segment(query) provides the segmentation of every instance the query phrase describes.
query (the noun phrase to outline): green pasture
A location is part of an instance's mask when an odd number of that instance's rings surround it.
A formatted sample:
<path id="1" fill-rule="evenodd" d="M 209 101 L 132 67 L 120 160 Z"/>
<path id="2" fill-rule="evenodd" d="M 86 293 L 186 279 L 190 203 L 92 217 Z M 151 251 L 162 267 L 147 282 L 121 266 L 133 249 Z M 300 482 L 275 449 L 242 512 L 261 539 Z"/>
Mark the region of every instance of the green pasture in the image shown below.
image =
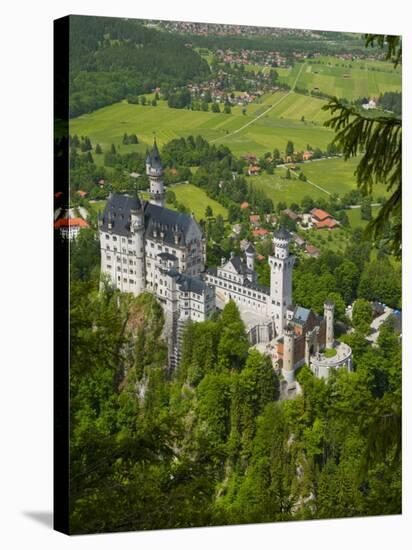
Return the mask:
<path id="1" fill-rule="evenodd" d="M 350 208 L 352 209 L 347 209 L 346 211 L 350 224 L 352 228 L 358 227 L 362 227 L 363 228 L 367 225 L 368 221 L 366 220 L 361 219 L 361 209 L 359 208 Z M 379 210 L 381 206 L 372 206 L 372 216 L 374 217 Z"/>
<path id="2" fill-rule="evenodd" d="M 161 100 L 156 107 L 129 104 L 124 101 L 81 116 L 70 121 L 70 133 L 90 137 L 93 145 L 99 143 L 104 151 L 109 149 L 112 143 L 123 153 L 137 150 L 142 152 L 152 143 L 154 131 L 160 146 L 175 138 L 191 135 L 202 135 L 205 139 L 229 146 L 237 156 L 250 151 L 260 155 L 275 148 L 284 151 L 287 141 L 292 139 L 296 149 L 305 149 L 307 144 L 324 149 L 333 137 L 333 132 L 323 127 L 321 121 L 320 101 L 312 98 L 305 102 L 296 94 L 289 94 L 301 106 L 293 108 L 293 102 L 286 93 L 267 94 L 261 98 L 259 103 L 247 106 L 247 114 L 243 116 L 241 107 L 235 107 L 230 115 L 219 113 L 205 112 L 182 109 L 171 109 Z M 140 143 L 136 145 L 122 145 L 123 134 L 136 133 Z M 273 109 L 258 119 L 255 118 L 273 106 Z M 302 123 L 300 119 L 303 113 L 307 122 Z M 94 156 L 98 163 L 102 162 L 102 157 Z M 236 132 L 252 120 L 252 124 Z M 280 118 L 284 115 L 293 118 Z M 315 120 L 310 120 L 311 115 Z"/>
<path id="3" fill-rule="evenodd" d="M 297 87 L 326 93 L 333 96 L 344 97 L 350 100 L 366 96 L 366 97 L 377 96 L 386 91 L 401 91 L 401 72 L 392 69 L 390 64 L 383 64 L 382 68 L 375 62 L 365 62 L 361 63 L 338 61 L 327 63 L 313 63 L 309 61 L 305 62 L 297 83 Z M 287 75 L 280 77 L 282 81 L 292 86 L 298 74 L 302 64 L 297 62 Z M 369 70 L 373 67 L 382 69 L 378 71 Z"/>
<path id="4" fill-rule="evenodd" d="M 198 221 L 202 219 L 206 219 L 205 214 L 205 210 L 208 205 L 212 208 L 214 216 L 221 215 L 225 220 L 227 217 L 227 209 L 213 199 L 209 198 L 202 189 L 192 184 L 180 184 L 168 187 L 176 196 L 177 201 L 182 204 L 195 214 L 195 217 Z M 172 208 L 172 205 L 168 204 L 167 206 Z"/>
<path id="5" fill-rule="evenodd" d="M 286 171 L 281 168 L 277 168 L 274 175 L 262 174 L 258 176 L 252 176 L 248 177 L 248 182 L 256 188 L 264 191 L 267 196 L 272 199 L 275 206 L 279 202 L 285 202 L 288 206 L 294 202 L 299 204 L 305 196 L 309 196 L 313 198 L 328 198 L 328 195 L 308 183 L 292 176 L 290 180 L 285 178 Z"/>
<path id="6" fill-rule="evenodd" d="M 308 162 L 301 165 L 301 170 L 310 181 L 317 184 L 331 193 L 336 193 L 342 195 L 352 190 L 357 188 L 356 176 L 354 174 L 360 158 L 351 158 L 345 161 L 343 158 L 328 159 Z M 385 188 L 381 183 L 374 188 L 373 196 L 376 198 L 380 196 L 384 196 L 386 192 Z"/>

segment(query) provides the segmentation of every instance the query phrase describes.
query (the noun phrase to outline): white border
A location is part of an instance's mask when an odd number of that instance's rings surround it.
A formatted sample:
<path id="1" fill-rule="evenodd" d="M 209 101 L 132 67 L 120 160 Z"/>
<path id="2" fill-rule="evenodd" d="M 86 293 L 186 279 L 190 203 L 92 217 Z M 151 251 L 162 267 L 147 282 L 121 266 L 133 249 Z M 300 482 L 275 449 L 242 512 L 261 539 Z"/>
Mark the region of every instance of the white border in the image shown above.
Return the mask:
<path id="1" fill-rule="evenodd" d="M 405 1 L 395 0 L 389 2 L 349 0 L 343 2 L 295 0 L 291 2 L 216 0 L 197 2 L 160 0 L 143 4 L 131 1 L 78 0 L 53 2 L 49 0 L 41 2 L 14 1 L 3 5 L 1 39 L 1 157 L 1 271 L 2 279 L 1 336 L 0 421 L 1 425 L 0 512 L 1 523 L 0 538 L 3 548 L 95 548 L 112 548 L 115 544 L 126 548 L 221 548 L 282 547 L 311 549 L 406 548 L 411 512 L 408 496 L 410 452 L 410 442 L 405 438 L 404 516 L 271 524 L 266 525 L 120 534 L 69 538 L 54 532 L 27 514 L 51 512 L 52 502 L 52 258 L 51 251 L 52 169 L 52 19 L 71 13 L 279 26 L 284 27 L 402 34 L 404 39 L 403 84 L 404 99 L 409 98 L 411 74 L 408 53 L 410 42 L 410 15 Z M 411 354 L 410 335 L 410 301 L 405 291 L 404 310 L 404 388 L 411 384 L 407 361 Z M 411 224 L 409 213 L 412 202 L 405 175 L 404 207 L 405 258 L 410 258 Z M 410 390 L 405 393 L 404 433 L 410 417 Z M 404 104 L 405 137 L 409 135 L 410 105 Z M 410 156 L 410 142 L 405 147 L 405 174 L 410 174 L 407 148 Z M 404 281 L 412 281 L 411 270 L 404 260 Z"/>

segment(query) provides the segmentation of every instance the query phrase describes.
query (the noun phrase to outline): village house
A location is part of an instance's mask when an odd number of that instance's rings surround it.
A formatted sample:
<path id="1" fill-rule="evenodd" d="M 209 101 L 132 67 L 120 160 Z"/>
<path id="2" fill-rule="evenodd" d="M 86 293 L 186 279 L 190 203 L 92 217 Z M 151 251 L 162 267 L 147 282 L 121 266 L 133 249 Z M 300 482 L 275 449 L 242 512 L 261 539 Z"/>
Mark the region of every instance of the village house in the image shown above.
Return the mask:
<path id="1" fill-rule="evenodd" d="M 293 235 L 293 240 L 297 246 L 301 248 L 302 247 L 305 245 L 305 241 L 300 235 L 296 234 Z"/>
<path id="2" fill-rule="evenodd" d="M 243 210 L 245 210 L 249 208 L 249 203 L 245 201 L 246 202 L 241 203 L 240 208 Z"/>
<path id="3" fill-rule="evenodd" d="M 307 161 L 311 159 L 313 156 L 313 151 L 304 151 L 302 155 L 303 161 Z"/>
<path id="4" fill-rule="evenodd" d="M 293 221 L 296 222 L 301 218 L 300 214 L 296 213 L 290 209 L 288 208 L 284 210 L 283 209 L 282 214 L 283 214 Z"/>
<path id="5" fill-rule="evenodd" d="M 314 246 L 310 244 L 307 244 L 306 247 L 306 253 L 311 257 L 315 258 L 319 258 L 321 254 L 321 251 L 317 248 Z"/>
<path id="6" fill-rule="evenodd" d="M 310 211 L 312 217 L 310 222 L 318 229 L 323 229 L 325 228 L 330 230 L 335 228 L 339 226 L 339 222 L 332 217 L 332 215 L 321 209 L 315 208 Z"/>
<path id="7" fill-rule="evenodd" d="M 84 228 L 88 228 L 89 226 L 87 222 L 81 218 L 71 218 L 67 217 L 58 219 L 54 224 L 54 228 L 60 231 L 62 238 L 72 240 L 76 239 L 80 230 Z"/>
<path id="8" fill-rule="evenodd" d="M 252 231 L 253 236 L 259 238 L 264 238 L 269 233 L 266 229 L 260 228 Z"/>
<path id="9" fill-rule="evenodd" d="M 256 228 L 259 228 L 261 223 L 260 220 L 260 215 L 251 215 L 250 217 L 249 215 L 249 220 L 252 225 Z"/>
<path id="10" fill-rule="evenodd" d="M 251 176 L 255 176 L 259 175 L 261 170 L 259 166 L 255 165 L 252 165 L 248 167 L 248 175 Z"/>

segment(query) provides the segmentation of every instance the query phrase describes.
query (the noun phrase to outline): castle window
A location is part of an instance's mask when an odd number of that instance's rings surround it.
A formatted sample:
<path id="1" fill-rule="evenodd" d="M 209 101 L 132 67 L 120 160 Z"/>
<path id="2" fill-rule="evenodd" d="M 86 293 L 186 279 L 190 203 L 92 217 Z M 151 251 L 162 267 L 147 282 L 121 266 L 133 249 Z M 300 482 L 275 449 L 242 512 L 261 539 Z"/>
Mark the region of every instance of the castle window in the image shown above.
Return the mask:
<path id="1" fill-rule="evenodd" d="M 129 283 L 132 284 L 134 284 L 134 280 L 133 279 L 129 279 Z"/>
<path id="2" fill-rule="evenodd" d="M 107 268 L 110 269 L 113 267 L 109 264 L 107 264 Z"/>
<path id="3" fill-rule="evenodd" d="M 117 241 L 117 237 L 115 236 L 113 236 L 113 241 Z"/>
<path id="4" fill-rule="evenodd" d="M 118 251 L 118 250 L 116 246 L 115 245 L 113 249 L 115 253 L 116 252 Z"/>
<path id="5" fill-rule="evenodd" d="M 132 244 L 132 239 L 128 239 L 128 244 Z"/>
<path id="6" fill-rule="evenodd" d="M 106 239 L 110 239 L 110 235 L 108 234 L 106 234 Z"/>

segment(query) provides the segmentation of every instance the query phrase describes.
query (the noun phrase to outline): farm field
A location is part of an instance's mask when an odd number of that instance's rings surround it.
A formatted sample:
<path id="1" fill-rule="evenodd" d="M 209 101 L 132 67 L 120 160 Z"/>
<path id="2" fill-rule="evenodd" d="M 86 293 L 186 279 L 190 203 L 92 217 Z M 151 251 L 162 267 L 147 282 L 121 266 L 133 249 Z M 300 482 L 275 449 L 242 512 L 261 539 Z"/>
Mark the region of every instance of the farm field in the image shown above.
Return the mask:
<path id="1" fill-rule="evenodd" d="M 313 198 L 328 198 L 327 194 L 307 183 L 293 176 L 290 180 L 285 178 L 285 171 L 281 168 L 277 168 L 274 175 L 265 174 L 248 177 L 247 181 L 257 189 L 261 189 L 273 202 L 275 207 L 278 202 L 285 202 L 288 206 L 294 202 L 299 204 L 305 196 L 309 196 Z"/>
<path id="2" fill-rule="evenodd" d="M 364 227 L 367 225 L 368 221 L 361 219 L 361 209 L 359 208 L 353 208 L 346 210 L 346 211 L 350 224 L 352 228 L 359 227 Z M 380 206 L 372 206 L 372 217 L 375 217 L 376 213 L 380 210 Z"/>
<path id="3" fill-rule="evenodd" d="M 318 161 L 313 161 L 301 165 L 301 169 L 308 179 L 313 182 L 324 188 L 331 193 L 344 194 L 357 187 L 356 178 L 354 174 L 358 163 L 358 158 L 351 158 L 346 161 L 342 158 L 334 158 Z M 386 195 L 386 189 L 382 184 L 375 186 L 373 195 L 375 198 Z"/>
<path id="4" fill-rule="evenodd" d="M 192 212 L 193 212 L 197 221 L 205 218 L 205 210 L 208 205 L 212 208 L 214 216 L 221 215 L 225 220 L 227 217 L 227 209 L 225 208 L 216 201 L 208 197 L 202 189 L 192 184 L 177 184 L 179 185 L 169 186 L 166 188 L 173 191 L 176 196 L 177 201 L 187 207 Z M 172 204 L 167 204 L 168 207 L 173 208 Z"/>
<path id="5" fill-rule="evenodd" d="M 401 91 L 401 73 L 397 70 L 393 70 L 391 63 L 367 62 L 345 62 L 339 63 L 335 58 L 334 62 L 323 63 L 306 61 L 297 82 L 296 87 L 319 91 L 335 96 L 344 97 L 350 100 L 362 97 L 378 96 L 385 91 Z M 286 76 L 281 76 L 281 81 L 285 82 L 291 86 L 294 82 L 302 64 L 295 64 Z M 348 64 L 353 65 L 350 69 Z M 373 68 L 380 70 L 371 70 Z"/>
<path id="6" fill-rule="evenodd" d="M 154 131 L 160 146 L 175 138 L 191 135 L 202 135 L 205 139 L 229 146 L 236 155 L 253 152 L 259 155 L 272 150 L 276 147 L 283 151 L 289 139 L 293 141 L 296 149 L 305 149 L 307 144 L 324 149 L 332 141 L 333 132 L 320 124 L 320 100 L 306 97 L 304 102 L 298 94 L 290 94 L 302 107 L 294 108 L 288 96 L 284 99 L 286 93 L 278 93 L 264 95 L 260 102 L 248 107 L 246 115 L 241 114 L 241 107 L 235 107 L 232 114 L 192 111 L 184 109 L 172 109 L 166 106 L 164 102 L 159 102 L 158 107 L 135 105 L 131 105 L 124 101 L 81 116 L 70 121 L 70 133 L 82 136 L 89 136 L 93 144 L 99 143 L 104 151 L 109 149 L 112 143 L 116 145 L 121 153 L 136 151 L 144 152 L 147 146 L 152 143 Z M 122 145 L 123 133 L 136 133 L 140 141 L 138 145 Z M 254 118 L 279 101 L 281 102 L 270 111 L 254 122 Z M 231 134 L 253 120 L 252 124 L 232 135 Z M 301 122 L 302 113 L 307 119 L 306 123 Z M 319 119 L 310 123 L 310 116 Z M 292 118 L 280 118 L 283 114 Z"/>

